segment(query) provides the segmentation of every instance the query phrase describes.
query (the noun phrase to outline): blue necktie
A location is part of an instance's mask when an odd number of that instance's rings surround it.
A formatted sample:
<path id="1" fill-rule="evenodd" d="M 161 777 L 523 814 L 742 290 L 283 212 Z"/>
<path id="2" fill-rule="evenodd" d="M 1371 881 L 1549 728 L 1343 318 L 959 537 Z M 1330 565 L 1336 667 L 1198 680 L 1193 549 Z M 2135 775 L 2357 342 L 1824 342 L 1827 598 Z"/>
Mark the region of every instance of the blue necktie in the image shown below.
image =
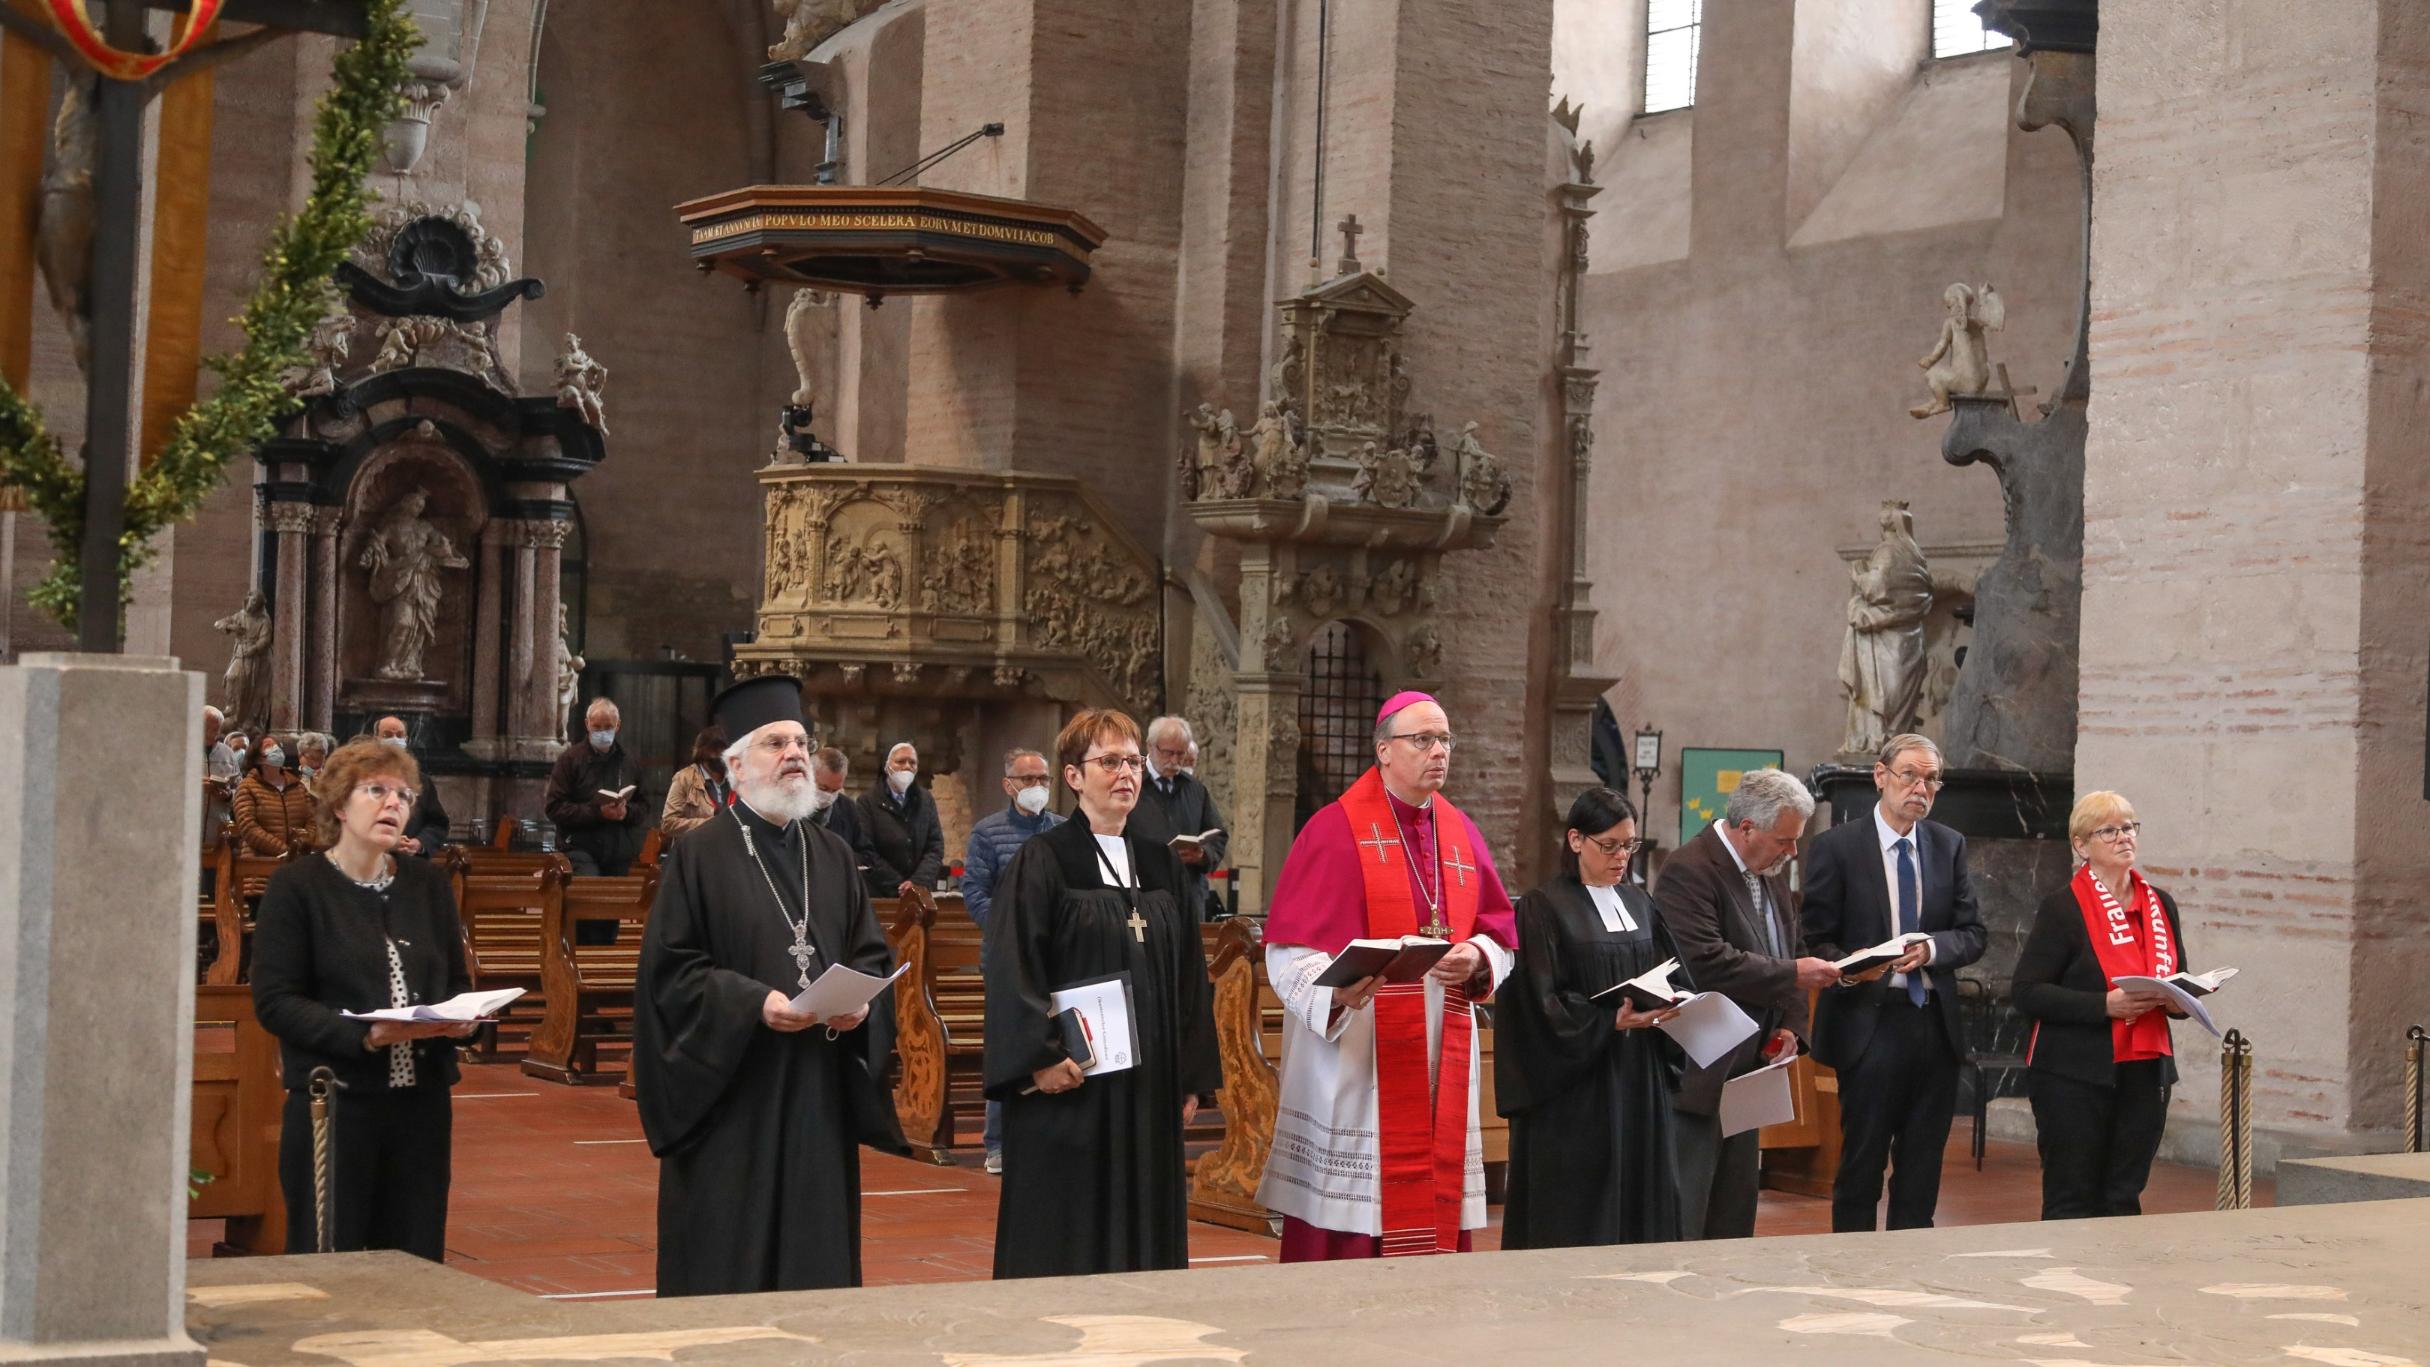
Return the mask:
<path id="1" fill-rule="evenodd" d="M 1903 837 L 1895 842 L 1899 885 L 1897 895 L 1899 933 L 1903 935 L 1917 930 L 1919 925 L 1918 889 L 1915 866 L 1911 857 L 1911 840 Z M 1919 1007 L 1926 1003 L 1925 971 L 1920 968 L 1907 974 L 1906 991 L 1910 1002 Z"/>

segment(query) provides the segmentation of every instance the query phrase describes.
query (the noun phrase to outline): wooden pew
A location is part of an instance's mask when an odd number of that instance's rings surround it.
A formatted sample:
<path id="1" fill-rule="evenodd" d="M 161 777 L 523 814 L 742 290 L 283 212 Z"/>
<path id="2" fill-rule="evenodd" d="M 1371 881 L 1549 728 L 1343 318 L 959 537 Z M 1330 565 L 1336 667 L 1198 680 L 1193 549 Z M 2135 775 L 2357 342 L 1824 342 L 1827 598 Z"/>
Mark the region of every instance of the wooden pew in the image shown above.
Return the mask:
<path id="1" fill-rule="evenodd" d="M 257 1022 L 249 988 L 230 985 L 203 985 L 196 992 L 189 1167 L 211 1174 L 189 1205 L 189 1218 L 224 1218 L 225 1234 L 216 1251 L 276 1254 L 284 1251 L 286 1212 L 277 1174 L 277 1153 L 284 1100 L 276 1041 Z"/>
<path id="2" fill-rule="evenodd" d="M 219 845 L 212 917 L 216 944 L 214 956 L 203 976 L 204 985 L 231 986 L 246 980 L 247 951 L 254 924 L 254 910 L 273 872 L 299 855 L 265 856 L 246 852 L 232 836 L 224 833 Z"/>
<path id="3" fill-rule="evenodd" d="M 643 936 L 658 883 L 658 872 L 618 877 L 569 875 L 560 869 L 544 872 L 540 970 L 544 1011 L 520 1066 L 525 1075 L 570 1085 L 603 1079 L 598 1057 L 601 1044 L 620 1045 L 629 1057 L 635 982 Z M 615 926 L 615 940 L 604 944 L 581 944 L 576 927 L 585 922 L 610 922 Z"/>
<path id="4" fill-rule="evenodd" d="M 450 846 L 444 853 L 463 936 L 467 967 L 475 989 L 522 987 L 527 995 L 511 1005 L 497 1022 L 486 1023 L 464 1049 L 468 1062 L 494 1061 L 505 1046 L 521 1041 L 535 1027 L 543 1010 L 542 921 L 547 899 L 547 879 L 571 871 L 562 855 L 500 852 L 490 847 Z"/>
<path id="5" fill-rule="evenodd" d="M 1222 1139 L 1193 1164 L 1189 1206 L 1190 1218 L 1260 1233 L 1279 1232 L 1279 1220 L 1256 1201 L 1256 1191 L 1271 1147 L 1277 1106 L 1283 1011 L 1266 977 L 1261 921 L 1235 916 L 1208 927 L 1214 943 L 1208 959 L 1213 1011 L 1225 1084 L 1216 1097 L 1222 1124 Z"/>
<path id="6" fill-rule="evenodd" d="M 979 963 L 985 933 L 970 917 L 959 893 L 942 896 L 929 932 L 925 970 L 930 1002 L 937 1015 L 944 1044 L 945 1088 L 937 1138 L 944 1148 L 971 1148 L 981 1146 L 984 1126 L 984 1045 L 985 987 Z"/>
<path id="7" fill-rule="evenodd" d="M 915 1152 L 935 1163 L 948 1163 L 952 1137 L 947 1110 L 948 1081 L 944 1031 L 930 989 L 928 957 L 930 936 L 938 911 L 933 897 L 874 899 L 873 909 L 885 927 L 891 953 L 897 965 L 909 965 L 894 987 L 895 1028 L 894 1101 L 902 1130 Z"/>

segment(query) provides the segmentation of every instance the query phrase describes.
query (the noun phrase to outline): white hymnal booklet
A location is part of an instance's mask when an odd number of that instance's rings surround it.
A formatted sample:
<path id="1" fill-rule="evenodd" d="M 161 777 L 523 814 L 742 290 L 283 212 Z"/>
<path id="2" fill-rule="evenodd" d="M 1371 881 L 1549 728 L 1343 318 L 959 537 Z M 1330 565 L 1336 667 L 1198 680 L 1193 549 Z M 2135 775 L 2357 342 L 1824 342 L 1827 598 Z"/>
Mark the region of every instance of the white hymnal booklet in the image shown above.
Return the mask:
<path id="1" fill-rule="evenodd" d="M 1132 1007 L 1127 977 L 1119 975 L 1053 992 L 1049 1000 L 1050 1013 L 1076 1010 L 1087 1033 L 1095 1059 L 1084 1071 L 1085 1077 L 1127 1070 L 1136 1065 Z"/>
<path id="2" fill-rule="evenodd" d="M 1671 1037 L 1698 1067 L 1709 1067 L 1758 1030 L 1756 1023 L 1731 999 L 1719 993 L 1687 993 L 1670 984 L 1668 974 L 1678 963 L 1671 958 L 1644 973 L 1595 995 L 1599 1001 L 1620 993 L 1639 1011 L 1676 1010 L 1677 1014 L 1655 1026 Z"/>
<path id="3" fill-rule="evenodd" d="M 1718 1116 L 1721 1132 L 1725 1138 L 1753 1129 L 1796 1119 L 1794 1095 L 1786 1069 L 1796 1061 L 1799 1053 L 1792 1047 L 1759 1069 L 1724 1081 Z"/>
<path id="4" fill-rule="evenodd" d="M 2137 975 L 2120 976 L 2114 980 L 2114 985 L 2129 992 L 2156 992 L 2168 998 L 2173 1006 L 2217 1037 L 2223 1034 L 2198 998 L 2214 992 L 2238 971 L 2233 968 L 2222 968 L 2198 975 L 2180 973 L 2161 978 Z"/>
<path id="5" fill-rule="evenodd" d="M 814 1014 L 822 1021 L 850 1014 L 864 1006 L 903 975 L 910 967 L 906 962 L 884 977 L 873 976 L 840 964 L 831 965 L 808 987 L 801 990 L 788 1004 L 792 1011 Z"/>
<path id="6" fill-rule="evenodd" d="M 491 1015 L 525 993 L 520 987 L 467 992 L 438 1003 L 384 1008 L 363 1012 L 341 1012 L 345 1017 L 375 1021 L 468 1023 Z"/>

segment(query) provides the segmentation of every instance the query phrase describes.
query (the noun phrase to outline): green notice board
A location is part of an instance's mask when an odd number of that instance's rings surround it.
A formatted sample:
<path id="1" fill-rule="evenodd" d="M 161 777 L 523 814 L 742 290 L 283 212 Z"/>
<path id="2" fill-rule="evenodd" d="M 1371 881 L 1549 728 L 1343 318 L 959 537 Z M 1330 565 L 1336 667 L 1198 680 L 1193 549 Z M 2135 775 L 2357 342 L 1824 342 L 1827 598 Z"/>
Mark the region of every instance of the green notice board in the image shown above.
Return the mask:
<path id="1" fill-rule="evenodd" d="M 1786 755 L 1783 750 L 1684 748 L 1681 752 L 1680 848 L 1702 831 L 1706 825 L 1721 818 L 1729 794 L 1734 791 L 1745 771 L 1766 767 L 1780 767 Z"/>

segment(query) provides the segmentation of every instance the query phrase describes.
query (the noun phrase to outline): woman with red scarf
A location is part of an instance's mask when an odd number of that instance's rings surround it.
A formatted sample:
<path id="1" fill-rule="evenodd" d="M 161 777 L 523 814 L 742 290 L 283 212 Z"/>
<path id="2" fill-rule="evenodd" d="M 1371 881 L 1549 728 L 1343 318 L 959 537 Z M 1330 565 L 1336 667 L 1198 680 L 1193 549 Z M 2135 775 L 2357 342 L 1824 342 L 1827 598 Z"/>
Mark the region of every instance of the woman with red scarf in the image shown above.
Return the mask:
<path id="1" fill-rule="evenodd" d="M 2140 823 L 2121 794 L 2105 791 L 2086 794 L 2075 803 L 2068 825 L 2072 849 L 2082 864 L 2068 886 L 2043 900 L 2015 969 L 2013 999 L 2020 1012 L 2035 1023 L 2028 1049 L 2028 1085 L 2043 1173 L 2043 1219 L 2140 1214 L 2140 1197 L 2164 1129 L 2170 1089 L 2177 1080 L 2166 999 L 2155 993 L 2130 993 L 2113 985 L 2120 976 L 2164 977 L 2187 969 L 2175 901 L 2135 868 Z"/>

